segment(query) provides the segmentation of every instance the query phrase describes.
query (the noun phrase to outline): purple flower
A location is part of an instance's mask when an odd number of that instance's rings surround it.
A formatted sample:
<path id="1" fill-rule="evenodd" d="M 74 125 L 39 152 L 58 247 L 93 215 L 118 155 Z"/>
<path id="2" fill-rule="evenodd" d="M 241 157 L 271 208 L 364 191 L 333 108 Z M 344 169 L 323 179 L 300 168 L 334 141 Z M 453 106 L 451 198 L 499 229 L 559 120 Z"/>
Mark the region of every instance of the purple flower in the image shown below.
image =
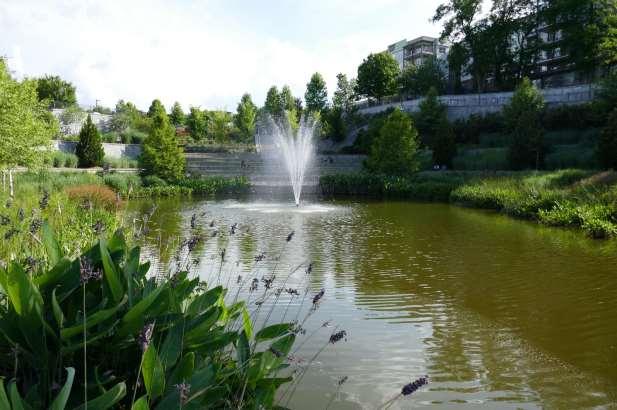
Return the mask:
<path id="1" fill-rule="evenodd" d="M 177 389 L 179 393 L 181 405 L 185 405 L 188 400 L 190 391 L 191 385 L 183 382 L 184 383 L 177 384 L 173 386 Z"/>
<path id="2" fill-rule="evenodd" d="M 329 341 L 330 343 L 334 344 L 338 342 L 347 336 L 347 332 L 345 330 L 341 330 L 343 331 L 340 331 L 331 335 Z"/>
<path id="3" fill-rule="evenodd" d="M 142 351 L 146 351 L 148 348 L 153 334 L 154 328 L 154 322 L 152 322 L 145 325 L 140 332 L 138 336 L 137 341 L 142 350 Z"/>
<path id="4" fill-rule="evenodd" d="M 84 257 L 79 258 L 80 268 L 80 283 L 85 284 L 92 280 L 99 280 L 102 276 L 102 271 L 99 269 L 95 269 L 90 260 Z"/>
<path id="5" fill-rule="evenodd" d="M 322 298 L 323 297 L 325 293 L 325 289 L 322 288 L 319 293 L 316 294 L 313 299 L 313 305 L 317 304 Z"/>
<path id="6" fill-rule="evenodd" d="M 290 242 L 292 239 L 295 233 L 294 231 L 291 231 L 288 235 L 286 239 L 287 242 Z"/>

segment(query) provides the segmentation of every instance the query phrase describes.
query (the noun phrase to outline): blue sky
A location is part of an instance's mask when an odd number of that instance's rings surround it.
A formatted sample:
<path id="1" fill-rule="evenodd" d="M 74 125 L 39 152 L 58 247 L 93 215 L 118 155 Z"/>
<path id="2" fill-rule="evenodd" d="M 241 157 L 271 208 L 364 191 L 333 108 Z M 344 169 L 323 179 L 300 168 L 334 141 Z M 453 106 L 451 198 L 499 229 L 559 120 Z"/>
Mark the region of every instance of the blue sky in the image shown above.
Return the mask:
<path id="1" fill-rule="evenodd" d="M 321 72 L 327 80 L 329 92 L 333 91 L 338 71 L 354 77 L 358 65 L 367 54 L 385 49 L 387 45 L 401 39 L 425 35 L 438 35 L 440 27 L 428 22 L 440 0 L 315 0 L 308 1 L 171 0 L 1 0 L 0 5 L 0 55 L 9 56 L 9 64 L 16 76 L 36 76 L 48 73 L 58 74 L 77 85 L 79 103 L 89 107 L 97 99 L 112 107 L 119 98 L 134 102 L 145 110 L 153 98 L 160 98 L 167 107 L 177 100 L 187 109 L 190 105 L 204 108 L 234 110 L 243 92 L 250 92 L 260 106 L 270 85 L 290 85 L 295 95 L 302 96 L 309 77 L 315 71 Z"/>

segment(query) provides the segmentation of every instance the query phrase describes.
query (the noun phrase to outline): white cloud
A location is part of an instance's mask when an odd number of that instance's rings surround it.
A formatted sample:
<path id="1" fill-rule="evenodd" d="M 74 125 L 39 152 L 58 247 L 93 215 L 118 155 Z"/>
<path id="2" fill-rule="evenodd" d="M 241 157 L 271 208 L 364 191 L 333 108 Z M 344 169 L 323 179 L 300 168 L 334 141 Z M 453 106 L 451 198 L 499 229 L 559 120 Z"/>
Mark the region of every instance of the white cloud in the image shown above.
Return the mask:
<path id="1" fill-rule="evenodd" d="M 289 84 L 296 95 L 302 96 L 311 72 L 320 71 L 326 78 L 330 91 L 335 87 L 335 74 L 342 71 L 354 76 L 357 66 L 368 53 L 385 49 L 386 45 L 405 37 L 438 33 L 438 28 L 427 23 L 438 1 L 370 0 L 316 0 L 309 2 L 264 2 L 258 9 L 253 2 L 211 0 L 172 2 L 162 0 L 102 1 L 52 0 L 4 0 L 0 5 L 0 55 L 8 54 L 11 68 L 20 75 L 37 76 L 47 73 L 57 74 L 77 85 L 79 103 L 91 106 L 97 99 L 111 107 L 120 98 L 134 102 L 145 110 L 153 98 L 159 98 L 168 106 L 178 99 L 186 109 L 189 105 L 233 110 L 242 93 L 249 91 L 260 105 L 271 84 Z"/>

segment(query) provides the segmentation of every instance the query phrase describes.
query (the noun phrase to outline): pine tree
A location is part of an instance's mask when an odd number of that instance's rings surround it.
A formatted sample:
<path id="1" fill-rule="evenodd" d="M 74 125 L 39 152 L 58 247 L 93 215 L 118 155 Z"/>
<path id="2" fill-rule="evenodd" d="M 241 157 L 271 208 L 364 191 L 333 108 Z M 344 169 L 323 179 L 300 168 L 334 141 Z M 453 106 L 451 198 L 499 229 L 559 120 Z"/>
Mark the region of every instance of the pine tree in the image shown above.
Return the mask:
<path id="1" fill-rule="evenodd" d="M 184 125 L 186 117 L 179 102 L 175 102 L 172 107 L 169 117 L 170 121 L 174 126 L 178 127 Z"/>
<path id="2" fill-rule="evenodd" d="M 99 166 L 101 166 L 104 158 L 104 153 L 101 136 L 98 130 L 92 121 L 90 115 L 88 115 L 86 121 L 82 127 L 79 134 L 79 141 L 76 148 L 76 154 L 79 159 L 79 167 L 84 168 Z"/>
<path id="3" fill-rule="evenodd" d="M 445 106 L 438 100 L 438 93 L 435 88 L 431 88 L 419 106 L 419 112 L 416 117 L 416 125 L 418 129 L 422 143 L 424 146 L 432 148 L 435 137 L 437 133 L 437 127 L 446 115 Z"/>
<path id="4" fill-rule="evenodd" d="M 251 141 L 253 139 L 255 131 L 255 124 L 257 113 L 257 108 L 252 101 L 250 94 L 247 93 L 243 95 L 240 102 L 237 107 L 237 112 L 234 118 L 234 122 L 239 131 L 242 141 L 247 142 Z"/>
<path id="5" fill-rule="evenodd" d="M 264 106 L 264 110 L 273 117 L 280 117 L 283 112 L 281 100 L 281 95 L 278 90 L 277 86 L 273 86 L 268 90 Z"/>
<path id="6" fill-rule="evenodd" d="M 320 73 L 317 72 L 312 75 L 307 87 L 305 94 L 306 109 L 310 112 L 321 112 L 326 107 L 327 101 L 327 90 L 325 81 Z"/>
<path id="7" fill-rule="evenodd" d="M 155 175 L 167 181 L 172 181 L 182 178 L 185 167 L 185 158 L 182 150 L 177 142 L 174 129 L 171 125 L 163 107 L 153 103 L 151 113 L 152 123 L 151 130 L 143 145 L 143 149 L 140 161 L 142 167 L 146 175 Z"/>

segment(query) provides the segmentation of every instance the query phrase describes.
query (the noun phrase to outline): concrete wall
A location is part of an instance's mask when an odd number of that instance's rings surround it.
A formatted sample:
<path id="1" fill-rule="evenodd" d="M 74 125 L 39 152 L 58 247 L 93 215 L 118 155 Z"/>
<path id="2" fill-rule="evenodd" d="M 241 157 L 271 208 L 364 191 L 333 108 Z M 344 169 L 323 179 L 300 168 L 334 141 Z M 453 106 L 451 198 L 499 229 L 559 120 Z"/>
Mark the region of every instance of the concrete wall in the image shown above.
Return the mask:
<path id="1" fill-rule="evenodd" d="M 141 153 L 141 145 L 135 144 L 125 144 L 107 143 L 103 143 L 103 148 L 106 156 L 110 158 L 125 158 L 136 159 Z M 54 140 L 52 145 L 54 150 L 70 153 L 75 153 L 77 142 Z"/>
<path id="2" fill-rule="evenodd" d="M 438 97 L 447 108 L 447 113 L 450 120 L 464 119 L 473 114 L 483 114 L 500 112 L 510 101 L 514 92 L 504 92 L 500 93 L 493 93 L 458 95 L 446 95 Z M 590 85 L 575 86 L 556 88 L 548 88 L 540 90 L 544 96 L 546 102 L 549 107 L 564 105 L 569 105 L 580 104 L 591 101 L 594 95 L 594 88 Z M 417 99 L 369 107 L 360 108 L 359 112 L 365 114 L 373 114 L 381 112 L 391 107 L 398 107 L 407 112 L 417 112 L 422 99 Z"/>

